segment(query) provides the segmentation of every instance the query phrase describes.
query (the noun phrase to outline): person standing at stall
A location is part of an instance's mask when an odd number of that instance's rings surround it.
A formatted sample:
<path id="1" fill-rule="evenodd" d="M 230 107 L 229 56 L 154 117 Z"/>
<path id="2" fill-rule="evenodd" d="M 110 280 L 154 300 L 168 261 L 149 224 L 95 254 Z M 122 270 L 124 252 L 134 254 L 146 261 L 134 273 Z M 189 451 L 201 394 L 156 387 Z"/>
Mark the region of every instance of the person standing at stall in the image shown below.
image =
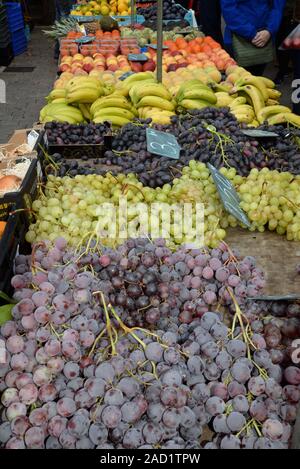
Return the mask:
<path id="1" fill-rule="evenodd" d="M 300 49 L 296 50 L 291 50 L 292 55 L 292 59 L 294 75 L 294 84 L 298 91 L 295 93 L 296 97 L 296 102 L 293 102 L 293 112 L 299 115 L 300 115 L 300 102 L 297 102 L 300 97 Z M 300 24 L 300 0 L 294 0 L 295 4 L 294 6 L 293 17 L 293 22 L 295 26 L 295 27 Z"/>
<path id="2" fill-rule="evenodd" d="M 288 75 L 290 70 L 289 67 L 291 61 L 292 55 L 289 51 L 284 51 L 279 49 L 281 44 L 284 40 L 291 32 L 295 28 L 296 24 L 294 19 L 295 7 L 295 0 L 287 0 L 283 15 L 282 21 L 276 38 L 276 43 L 278 66 L 279 69 L 274 81 L 278 85 L 280 85 Z"/>
<path id="3" fill-rule="evenodd" d="M 266 64 L 273 60 L 273 52 L 272 43 L 275 39 L 281 23 L 284 7 L 287 0 L 221 0 L 221 9 L 226 24 L 225 37 L 224 39 L 226 47 L 232 50 L 237 61 L 255 75 L 262 75 L 264 71 Z"/>
<path id="4" fill-rule="evenodd" d="M 190 7 L 195 10 L 196 18 L 198 24 L 206 36 L 211 36 L 214 40 L 223 45 L 223 38 L 221 24 L 221 7 L 220 0 L 195 0 Z"/>

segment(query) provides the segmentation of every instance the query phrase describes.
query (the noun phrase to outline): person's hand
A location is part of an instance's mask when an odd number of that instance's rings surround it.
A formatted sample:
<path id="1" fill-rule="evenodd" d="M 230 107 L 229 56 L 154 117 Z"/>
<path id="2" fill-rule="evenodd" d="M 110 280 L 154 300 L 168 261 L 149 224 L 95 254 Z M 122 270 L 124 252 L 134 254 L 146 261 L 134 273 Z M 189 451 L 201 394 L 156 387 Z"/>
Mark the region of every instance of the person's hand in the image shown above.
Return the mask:
<path id="1" fill-rule="evenodd" d="M 260 48 L 264 47 L 269 41 L 271 39 L 271 35 L 269 31 L 267 30 L 261 30 L 263 31 L 259 31 L 253 39 L 252 42 L 253 45 Z"/>

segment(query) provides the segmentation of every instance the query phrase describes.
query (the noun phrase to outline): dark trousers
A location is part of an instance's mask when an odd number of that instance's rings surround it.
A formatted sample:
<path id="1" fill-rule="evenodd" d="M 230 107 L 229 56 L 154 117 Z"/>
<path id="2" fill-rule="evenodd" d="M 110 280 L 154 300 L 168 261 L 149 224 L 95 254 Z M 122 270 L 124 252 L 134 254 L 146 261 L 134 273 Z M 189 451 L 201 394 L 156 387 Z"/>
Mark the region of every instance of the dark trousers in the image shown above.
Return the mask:
<path id="1" fill-rule="evenodd" d="M 205 35 L 210 36 L 219 43 L 223 45 L 223 37 L 221 27 L 221 9 L 220 0 L 197 0 L 195 3 L 196 17 L 199 28 L 200 26 Z"/>
<path id="2" fill-rule="evenodd" d="M 296 24 L 292 22 L 290 18 L 283 18 L 281 25 L 276 37 L 276 41 L 277 57 L 279 68 L 279 74 L 283 76 L 288 74 L 288 67 L 292 57 L 292 55 L 290 51 L 279 50 L 279 48 L 285 39 L 286 39 L 296 26 Z"/>
<path id="3" fill-rule="evenodd" d="M 300 50 L 293 50 L 295 51 L 291 51 L 292 60 L 293 64 L 294 74 L 294 80 L 300 80 Z M 293 111 L 298 115 L 300 115 L 300 103 L 293 103 Z M 298 90 L 299 88 L 299 83 L 297 86 Z M 300 95 L 300 93 L 295 93 L 297 94 Z"/>

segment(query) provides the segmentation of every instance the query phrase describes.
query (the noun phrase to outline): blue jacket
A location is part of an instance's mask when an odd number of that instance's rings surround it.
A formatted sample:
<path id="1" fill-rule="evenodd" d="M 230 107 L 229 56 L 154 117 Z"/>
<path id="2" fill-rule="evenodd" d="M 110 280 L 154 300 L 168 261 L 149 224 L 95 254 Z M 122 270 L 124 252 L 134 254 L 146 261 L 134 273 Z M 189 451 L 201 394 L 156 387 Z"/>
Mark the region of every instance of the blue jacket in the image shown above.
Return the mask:
<path id="1" fill-rule="evenodd" d="M 221 0 L 222 13 L 226 24 L 225 35 L 224 40 L 226 45 L 232 43 L 231 33 L 235 33 L 247 39 L 252 40 L 258 31 L 264 29 L 268 30 L 274 38 L 279 28 L 286 0 Z"/>

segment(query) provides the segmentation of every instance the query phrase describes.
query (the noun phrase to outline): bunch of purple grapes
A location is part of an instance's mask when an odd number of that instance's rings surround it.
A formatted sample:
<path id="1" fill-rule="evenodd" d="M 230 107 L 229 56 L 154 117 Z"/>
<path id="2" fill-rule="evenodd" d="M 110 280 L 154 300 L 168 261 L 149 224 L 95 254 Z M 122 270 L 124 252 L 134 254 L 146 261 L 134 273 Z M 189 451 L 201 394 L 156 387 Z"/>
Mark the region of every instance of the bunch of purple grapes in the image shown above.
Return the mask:
<path id="1" fill-rule="evenodd" d="M 115 250 L 106 249 L 101 257 L 95 258 L 88 256 L 81 261 L 87 264 L 92 263 L 99 279 L 97 289 L 104 293 L 108 302 L 112 304 L 125 323 L 130 326 L 151 326 L 157 323 L 160 317 L 178 317 L 182 323 L 189 323 L 196 317 L 200 317 L 214 306 L 221 305 L 232 307 L 232 299 L 230 291 L 234 294 L 240 304 L 244 304 L 248 296 L 255 296 L 261 291 L 265 284 L 263 271 L 256 264 L 256 260 L 252 257 L 241 258 L 238 252 L 231 252 L 225 243 L 221 244 L 219 249 L 191 249 L 181 248 L 174 252 L 167 248 L 163 239 L 156 239 L 153 243 L 146 239 L 131 239 Z"/>
<path id="2" fill-rule="evenodd" d="M 99 253 L 93 250 L 76 253 L 67 249 L 64 239 L 58 239 L 53 246 L 47 242 L 35 245 L 31 256 L 19 256 L 16 260 L 16 274 L 12 281 L 18 303 L 13 309 L 13 319 L 2 326 L 0 337 L 5 343 L 6 361 L 0 365 L 0 389 L 1 395 L 0 446 L 7 448 L 121 448 L 212 448 L 284 448 L 288 446 L 300 396 L 300 369 L 287 357 L 279 361 L 281 340 L 276 344 L 270 340 L 283 331 L 277 316 L 268 323 L 253 311 L 258 303 L 253 303 L 251 344 L 245 345 L 240 327 L 231 332 L 221 313 L 211 312 L 217 302 L 234 310 L 229 289 L 243 302 L 263 285 L 263 274 L 251 257 L 241 258 L 224 244 L 219 249 L 199 251 L 181 249 L 174 253 L 168 250 L 162 241 L 130 240 L 116 250 L 104 249 Z M 115 355 L 113 355 L 106 314 L 110 314 L 110 324 L 114 330 Z M 121 320 L 129 326 L 151 326 L 151 330 L 135 329 L 130 333 L 123 328 Z M 208 425 L 214 433 L 213 441 L 206 443 L 203 428 Z M 297 312 L 290 307 L 290 320 L 295 319 Z M 134 309 L 129 309 L 127 302 L 130 298 L 134 303 Z M 99 297 L 99 292 L 103 292 L 104 304 Z M 293 332 L 287 327 L 286 334 L 291 336 Z M 143 297 L 144 304 L 137 303 Z"/>

